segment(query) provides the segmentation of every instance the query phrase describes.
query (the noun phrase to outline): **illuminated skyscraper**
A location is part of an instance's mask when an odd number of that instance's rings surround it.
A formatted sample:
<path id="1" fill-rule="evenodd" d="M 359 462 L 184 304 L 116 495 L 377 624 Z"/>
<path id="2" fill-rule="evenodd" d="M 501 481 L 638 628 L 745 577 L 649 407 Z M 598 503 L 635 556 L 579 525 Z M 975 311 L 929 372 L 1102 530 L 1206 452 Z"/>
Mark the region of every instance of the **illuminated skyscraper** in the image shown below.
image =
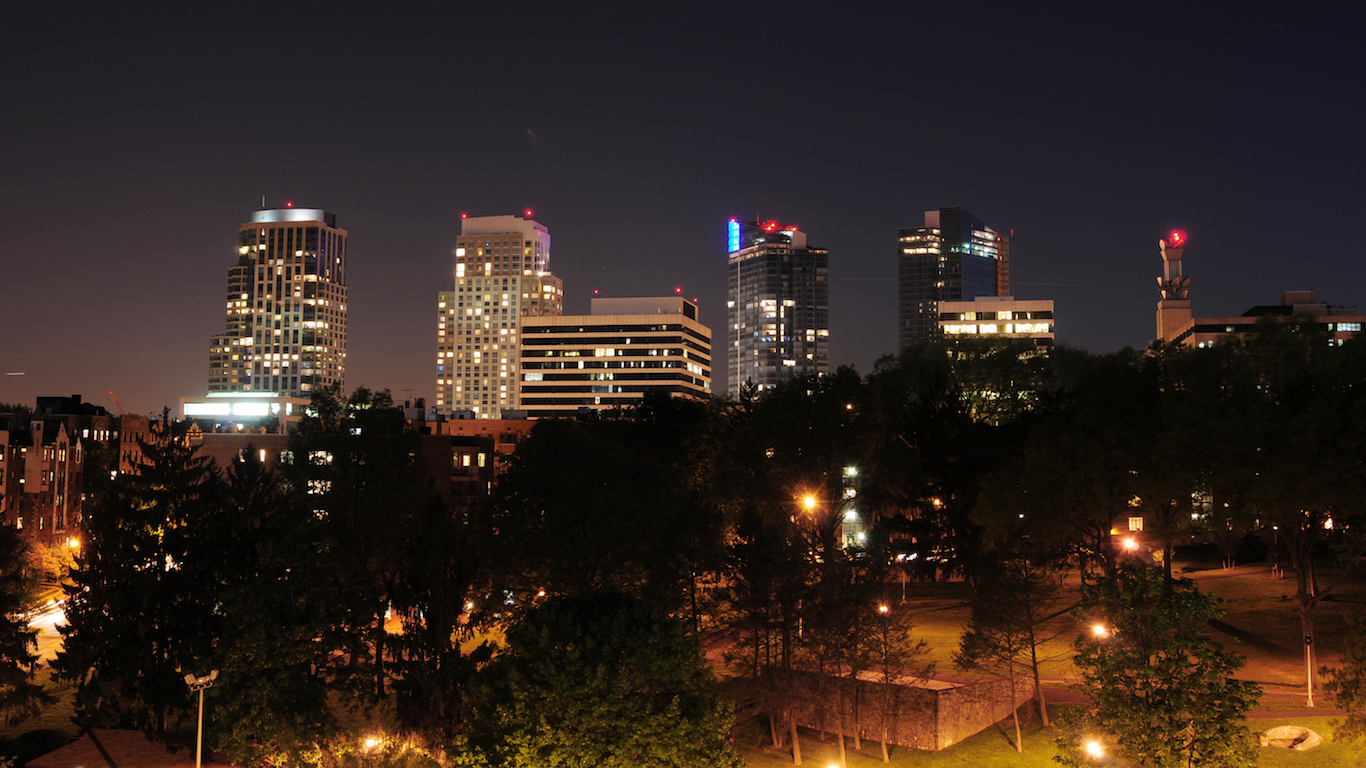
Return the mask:
<path id="1" fill-rule="evenodd" d="M 258 210 L 239 230 L 238 264 L 229 268 L 225 331 L 212 337 L 208 392 L 272 392 L 284 397 L 308 398 L 317 387 L 343 384 L 346 353 L 346 231 L 335 227 L 335 216 L 321 209 L 287 208 Z"/>
<path id="2" fill-rule="evenodd" d="M 829 365 L 828 250 L 807 245 L 807 235 L 792 226 L 783 226 L 773 222 L 742 222 L 731 219 L 728 230 L 729 273 L 727 341 L 728 393 L 736 396 L 747 380 L 764 390 L 796 376 L 827 373 Z"/>
<path id="3" fill-rule="evenodd" d="M 550 239 L 547 228 L 528 218 L 505 215 L 462 219 L 462 229 L 455 248 L 455 290 L 441 292 L 438 297 L 437 358 L 437 411 L 446 415 L 456 411 L 471 411 L 476 418 L 499 418 L 503 410 L 520 409 L 519 374 L 520 319 L 525 316 L 561 315 L 563 305 L 561 280 L 549 273 Z"/>
<path id="4" fill-rule="evenodd" d="M 1014 234 L 1001 235 L 959 206 L 924 212 L 925 227 L 899 230 L 898 285 L 898 347 L 903 349 L 939 333 L 939 301 L 971 301 L 979 297 L 1011 295 L 1010 254 Z"/>

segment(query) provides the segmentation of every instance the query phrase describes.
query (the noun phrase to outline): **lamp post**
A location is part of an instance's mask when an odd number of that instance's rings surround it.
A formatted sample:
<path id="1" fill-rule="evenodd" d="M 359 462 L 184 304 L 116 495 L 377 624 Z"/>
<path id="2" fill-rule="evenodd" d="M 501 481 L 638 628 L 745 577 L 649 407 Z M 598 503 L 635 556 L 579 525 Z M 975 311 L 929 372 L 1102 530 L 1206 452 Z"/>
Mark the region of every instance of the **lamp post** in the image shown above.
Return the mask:
<path id="1" fill-rule="evenodd" d="M 186 674 L 184 679 L 192 692 L 198 692 L 199 696 L 198 709 L 198 721 L 196 751 L 196 768 L 200 768 L 202 764 L 201 760 L 202 752 L 202 730 L 204 690 L 212 686 L 218 675 L 218 670 L 213 670 L 207 675 L 199 678 L 193 674 Z"/>

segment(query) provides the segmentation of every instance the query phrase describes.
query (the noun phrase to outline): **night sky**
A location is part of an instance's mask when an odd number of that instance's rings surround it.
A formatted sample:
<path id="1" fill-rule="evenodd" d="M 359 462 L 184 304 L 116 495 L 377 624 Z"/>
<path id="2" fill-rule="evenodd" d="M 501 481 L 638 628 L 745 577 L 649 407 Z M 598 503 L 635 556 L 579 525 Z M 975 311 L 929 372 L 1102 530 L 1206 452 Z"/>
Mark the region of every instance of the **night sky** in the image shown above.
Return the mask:
<path id="1" fill-rule="evenodd" d="M 831 362 L 866 372 L 896 345 L 896 229 L 922 225 L 923 210 L 961 204 L 997 230 L 1015 230 L 1015 295 L 1056 300 L 1059 342 L 1099 352 L 1144 345 L 1152 338 L 1160 261 L 1156 242 L 1174 227 L 1187 231 L 1186 268 L 1196 315 L 1233 315 L 1291 289 L 1315 289 L 1322 301 L 1366 307 L 1362 258 L 1363 178 L 1361 21 L 1298 6 L 1224 5 L 1225 13 L 1091 2 L 1044 16 L 1031 4 L 880 4 L 530 3 L 406 10 L 397 5 L 224 4 L 220 13 L 189 4 L 29 4 L 8 9 L 0 36 L 0 225 L 0 373 L 0 400 L 32 405 L 36 396 L 78 393 L 113 410 L 110 389 L 130 412 L 150 412 L 206 392 L 209 336 L 223 328 L 227 270 L 235 261 L 237 229 L 260 204 L 326 208 L 349 233 L 348 387 L 390 388 L 396 399 L 434 395 L 435 294 L 450 287 L 459 217 L 533 212 L 553 235 L 551 270 L 564 279 L 567 313 L 587 313 L 590 295 L 662 295 L 680 285 L 718 336 L 725 326 L 725 222 L 732 217 L 794 223 L 831 254 Z M 724 352 L 716 350 L 715 391 L 725 392 Z"/>

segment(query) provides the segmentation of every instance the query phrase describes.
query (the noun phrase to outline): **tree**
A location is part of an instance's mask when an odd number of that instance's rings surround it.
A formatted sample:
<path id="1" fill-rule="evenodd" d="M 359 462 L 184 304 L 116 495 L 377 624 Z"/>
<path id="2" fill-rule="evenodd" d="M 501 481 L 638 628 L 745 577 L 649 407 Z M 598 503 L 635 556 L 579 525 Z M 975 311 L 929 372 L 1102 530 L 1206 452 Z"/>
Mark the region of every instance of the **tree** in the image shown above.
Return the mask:
<path id="1" fill-rule="evenodd" d="M 1327 333 L 1315 318 L 1292 318 L 1280 322 L 1260 321 L 1242 345 L 1230 345 L 1224 352 L 1224 367 L 1218 380 L 1222 410 L 1210 441 L 1226 448 L 1216 490 L 1230 498 L 1233 512 L 1268 529 L 1277 559 L 1284 554 L 1296 577 L 1294 600 L 1300 615 L 1306 659 L 1306 689 L 1308 705 L 1313 706 L 1313 671 L 1316 658 L 1315 611 L 1366 554 L 1365 518 L 1360 500 L 1366 493 L 1366 428 L 1366 399 L 1361 396 L 1362 381 L 1366 381 L 1366 339 L 1354 339 L 1342 346 L 1330 345 Z M 1343 566 L 1325 585 L 1319 582 L 1318 559 L 1334 547 L 1341 549 Z"/>
<path id="2" fill-rule="evenodd" d="M 0 528 L 0 712 L 11 725 L 38 713 L 40 705 L 48 703 L 50 698 L 41 687 L 33 683 L 30 672 L 38 657 L 36 651 L 36 633 L 19 614 L 29 606 L 33 598 L 33 580 L 27 572 L 23 544 L 13 527 L 4 526 Z"/>
<path id="3" fill-rule="evenodd" d="M 65 641 L 55 665 L 61 677 L 76 683 L 77 720 L 84 726 L 138 728 L 148 732 L 164 732 L 172 717 L 188 713 L 191 696 L 183 681 L 184 671 L 201 669 L 212 648 L 212 611 L 217 599 L 215 586 L 190 560 L 193 543 L 210 508 L 218 502 L 220 478 L 215 468 L 185 438 L 185 426 L 174 423 L 165 410 L 160 420 L 152 422 L 148 440 L 140 442 L 143 462 L 135 476 L 121 476 L 109 487 L 102 488 L 86 518 L 88 541 L 82 548 L 67 588 L 69 625 L 61 629 Z"/>
<path id="4" fill-rule="evenodd" d="M 326 572 L 317 585 L 331 591 L 332 609 L 322 644 L 346 657 L 346 666 L 335 669 L 334 690 L 350 697 L 350 703 L 364 706 L 387 697 L 390 672 L 386 667 L 388 635 L 383 624 L 403 566 L 409 519 L 430 497 L 431 485 L 418 463 L 418 436 L 407 428 L 400 409 L 395 409 L 387 389 L 376 393 L 360 386 L 346 398 L 336 386 L 314 391 L 309 416 L 302 421 L 290 444 L 290 460 L 281 465 L 282 478 L 297 512 L 313 516 L 311 543 Z"/>
<path id="5" fill-rule="evenodd" d="M 1068 369 L 1035 416 L 1033 426 L 1005 466 L 983 479 L 983 490 L 972 512 L 972 520 L 983 527 L 987 548 L 1002 548 L 1027 539 L 1032 549 L 1074 552 L 1083 572 L 1096 567 L 1112 578 L 1117 564 L 1110 533 L 1114 518 L 1127 509 L 1138 492 L 1135 480 L 1149 448 L 1156 384 L 1151 371 L 1144 371 L 1141 356 L 1128 349 L 1098 358 L 1067 354 L 1062 361 Z"/>
<path id="6" fill-rule="evenodd" d="M 26 405 L 16 403 L 0 402 L 0 414 L 13 415 L 21 422 L 28 419 L 32 414 L 32 408 Z"/>
<path id="7" fill-rule="evenodd" d="M 434 494 L 424 503 L 410 510 L 401 523 L 408 532 L 402 562 L 390 598 L 403 624 L 403 634 L 391 638 L 397 716 L 401 725 L 434 747 L 448 748 L 456 742 L 464 716 L 468 687 L 478 664 L 488 660 L 487 644 L 465 651 L 481 624 L 480 619 L 503 605 L 494 605 L 483 611 L 468 611 L 467 603 L 487 578 L 487 531 L 470 510 L 454 509 Z"/>
<path id="8" fill-rule="evenodd" d="M 63 540 L 51 546 L 40 541 L 29 542 L 24 558 L 32 576 L 43 582 L 59 583 L 66 578 L 75 563 L 75 555 L 71 546 Z"/>
<path id="9" fill-rule="evenodd" d="M 1344 710 L 1344 719 L 1332 721 L 1334 741 L 1353 741 L 1366 735 L 1366 617 L 1352 615 L 1348 620 L 1348 629 L 1342 643 L 1341 665 L 1335 668 L 1322 668 L 1321 673 L 1327 678 L 1323 686 L 1323 691 L 1336 705 Z"/>
<path id="10" fill-rule="evenodd" d="M 220 671 L 206 728 L 214 744 L 239 764 L 305 764 L 336 738 L 340 730 L 330 697 L 336 687 L 337 668 L 346 664 L 331 645 L 320 642 L 342 618 L 328 551 L 321 546 L 323 523 L 308 505 L 284 492 L 277 474 L 259 461 L 258 452 L 249 446 L 227 470 L 223 501 L 204 524 L 203 544 L 195 550 L 195 566 L 210 571 L 219 589 L 212 630 L 216 639 L 211 667 Z"/>
<path id="11" fill-rule="evenodd" d="M 894 608 L 885 597 L 877 606 L 877 618 L 870 633 L 863 639 L 863 649 L 867 666 L 876 674 L 883 686 L 879 722 L 882 763 L 889 763 L 888 738 L 893 717 L 894 685 L 908 681 L 929 679 L 934 665 L 925 663 L 924 658 L 929 649 L 925 640 L 912 640 L 914 626 L 911 612 L 902 608 Z"/>
<path id="12" fill-rule="evenodd" d="M 673 517 L 668 508 L 677 501 L 678 482 L 672 472 L 633 446 L 633 424 L 617 421 L 586 423 L 567 420 L 541 420 L 519 447 L 497 487 L 491 526 L 496 530 L 501 577 L 518 596 L 530 596 L 544 589 L 548 595 L 581 595 L 610 589 L 639 595 L 646 589 L 652 555 L 661 545 L 662 522 Z"/>
<path id="13" fill-rule="evenodd" d="M 1050 628 L 1049 622 L 1056 618 L 1059 586 L 1057 569 L 1049 566 L 1046 560 L 1040 562 L 1019 554 L 994 560 L 987 567 L 980 569 L 978 578 L 974 581 L 970 622 L 960 641 L 960 648 L 954 658 L 956 665 L 964 669 L 976 669 L 1007 677 L 1014 697 L 1017 671 L 1032 674 L 1035 701 L 1044 727 L 1050 725 L 1040 675 L 1040 649 L 1062 632 L 1061 628 Z M 1015 725 L 1017 751 L 1023 751 L 1017 707 L 1011 707 Z"/>
<path id="14" fill-rule="evenodd" d="M 971 579 L 970 568 L 981 545 L 981 528 L 968 516 L 975 505 L 982 478 L 1011 454 L 1006 449 L 1021 432 L 1036 392 L 1038 356 L 1022 361 L 1020 347 L 937 340 L 906 349 L 899 358 L 881 360 L 868 385 L 882 405 L 881 426 L 887 437 L 876 441 L 878 458 L 871 463 L 883 472 L 877 487 L 871 489 L 888 516 L 901 516 L 904 527 L 920 541 L 922 563 L 932 555 L 939 563 L 932 576 L 957 572 Z"/>
<path id="15" fill-rule="evenodd" d="M 1201 631 L 1208 621 L 1221 615 L 1218 599 L 1198 592 L 1193 582 L 1184 578 L 1168 586 L 1161 570 L 1126 561 L 1119 566 L 1115 579 L 1084 584 L 1076 617 L 1100 629 L 1088 629 L 1074 644 L 1082 689 L 1091 696 L 1096 708 L 1086 717 L 1086 725 L 1108 731 L 1116 740 L 1123 755 L 1150 768 L 1249 766 L 1255 761 L 1255 745 L 1243 719 L 1261 694 L 1258 685 L 1232 678 L 1245 659 L 1224 649 Z M 1065 750 L 1059 757 L 1064 762 L 1079 766 L 1078 758 Z"/>
<path id="16" fill-rule="evenodd" d="M 475 743 L 481 745 L 496 766 L 625 768 L 639 765 L 740 767 L 742 763 L 727 742 L 734 715 L 715 693 L 713 677 L 696 641 L 680 625 L 637 599 L 616 593 L 554 598 L 527 614 L 507 635 L 507 647 L 487 672 L 474 725 Z"/>

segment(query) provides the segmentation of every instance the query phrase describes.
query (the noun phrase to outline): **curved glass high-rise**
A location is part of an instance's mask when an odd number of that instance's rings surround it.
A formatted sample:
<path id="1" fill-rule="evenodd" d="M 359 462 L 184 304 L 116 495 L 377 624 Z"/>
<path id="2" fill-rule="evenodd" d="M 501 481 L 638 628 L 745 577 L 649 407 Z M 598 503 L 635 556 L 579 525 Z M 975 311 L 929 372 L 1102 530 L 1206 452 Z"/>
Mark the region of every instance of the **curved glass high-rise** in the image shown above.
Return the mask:
<path id="1" fill-rule="evenodd" d="M 320 209 L 286 207 L 256 211 L 240 228 L 237 264 L 229 268 L 225 331 L 212 337 L 208 392 L 270 392 L 285 397 L 308 398 L 315 389 L 334 384 L 343 385 L 345 371 L 347 299 L 346 274 L 346 231 L 336 227 L 335 215 Z"/>

